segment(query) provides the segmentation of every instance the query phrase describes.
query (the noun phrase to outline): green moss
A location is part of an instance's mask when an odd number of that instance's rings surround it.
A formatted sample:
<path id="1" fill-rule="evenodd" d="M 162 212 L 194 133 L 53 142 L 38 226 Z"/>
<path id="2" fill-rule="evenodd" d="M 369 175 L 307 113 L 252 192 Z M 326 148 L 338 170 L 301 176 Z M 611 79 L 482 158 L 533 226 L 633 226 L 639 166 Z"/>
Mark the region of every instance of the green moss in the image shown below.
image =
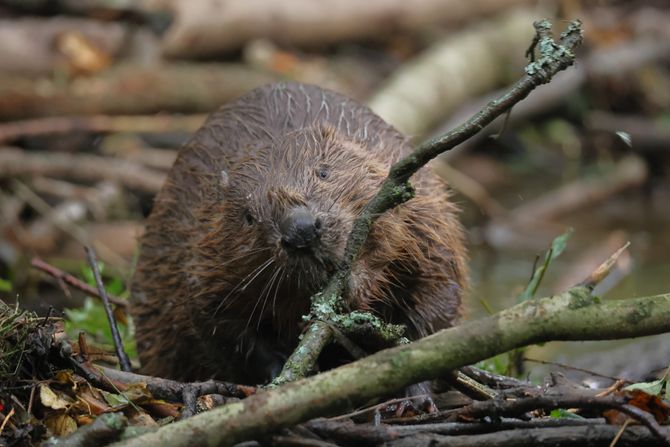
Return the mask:
<path id="1" fill-rule="evenodd" d="M 415 196 L 415 190 L 413 186 L 408 182 L 398 185 L 394 186 L 390 192 L 392 201 L 396 204 L 400 204 L 405 202 L 411 199 Z"/>
<path id="2" fill-rule="evenodd" d="M 405 327 L 402 325 L 388 324 L 383 321 L 369 312 L 359 311 L 354 311 L 346 314 L 333 315 L 330 321 L 340 328 L 346 334 L 355 334 L 363 332 L 374 332 L 373 336 L 389 344 L 395 344 L 400 342 L 405 331 Z"/>
<path id="3" fill-rule="evenodd" d="M 646 319 L 652 315 L 653 308 L 654 306 L 652 302 L 641 302 L 639 306 L 637 307 L 626 316 L 626 321 L 632 325 L 635 325 Z"/>
<path id="4" fill-rule="evenodd" d="M 569 309 L 574 310 L 583 308 L 595 304 L 599 302 L 598 298 L 591 295 L 588 289 L 584 287 L 580 287 L 569 290 L 570 300 L 568 306 Z"/>

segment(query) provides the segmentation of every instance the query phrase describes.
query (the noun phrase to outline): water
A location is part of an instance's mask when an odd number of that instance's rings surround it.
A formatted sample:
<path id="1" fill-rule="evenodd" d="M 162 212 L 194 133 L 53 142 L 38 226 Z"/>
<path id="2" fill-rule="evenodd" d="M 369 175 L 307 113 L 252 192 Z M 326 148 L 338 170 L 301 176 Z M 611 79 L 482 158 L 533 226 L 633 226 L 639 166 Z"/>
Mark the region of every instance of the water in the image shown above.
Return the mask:
<path id="1" fill-rule="evenodd" d="M 615 272 L 595 292 L 605 300 L 631 298 L 670 292 L 670 184 L 657 182 L 650 190 L 642 188 L 618 194 L 605 202 L 562 218 L 558 227 L 575 229 L 564 254 L 552 263 L 536 296 L 546 296 L 559 292 L 586 277 L 594 268 L 586 266 L 579 268 L 585 257 L 596 257 L 597 263 L 602 262 L 626 240 L 631 242 L 626 262 L 628 273 Z M 568 364 L 612 376 L 622 376 L 637 380 L 653 370 L 666 367 L 670 362 L 670 333 L 631 340 L 591 342 L 554 342 L 529 349 L 527 357 Z M 471 270 L 472 286 L 468 318 L 477 318 L 487 314 L 480 300 L 484 298 L 494 311 L 515 305 L 517 295 L 529 280 L 536 255 L 544 253 L 536 247 L 548 247 L 552 239 L 544 234 L 532 242 L 535 247 L 519 244 L 495 250 L 479 245 L 471 245 Z M 520 180 L 516 188 L 508 188 L 500 200 L 522 202 L 524 188 L 542 178 Z M 539 380 L 557 367 L 526 363 L 531 378 Z M 471 228 L 471 239 L 478 240 L 481 232 L 476 226 Z M 567 370 L 568 374 L 576 378 L 583 375 Z M 465 215 L 473 215 L 472 210 L 465 209 Z M 599 246 L 601 253 L 592 254 Z"/>

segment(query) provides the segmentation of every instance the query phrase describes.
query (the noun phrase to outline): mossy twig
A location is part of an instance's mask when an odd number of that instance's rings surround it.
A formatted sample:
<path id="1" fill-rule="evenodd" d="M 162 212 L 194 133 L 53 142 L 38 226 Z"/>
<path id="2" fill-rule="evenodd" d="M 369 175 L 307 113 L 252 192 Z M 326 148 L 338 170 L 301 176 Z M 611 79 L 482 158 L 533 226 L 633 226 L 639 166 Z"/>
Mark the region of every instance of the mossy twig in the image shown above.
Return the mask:
<path id="1" fill-rule="evenodd" d="M 550 82 L 554 75 L 575 63 L 574 49 L 581 44 L 583 35 L 580 20 L 571 22 L 565 32 L 561 34 L 559 41 L 555 43 L 551 30 L 551 23 L 547 20 L 535 21 L 536 37 L 533 46 L 537 44 L 540 55 L 539 59 L 530 63 L 525 70 L 527 74 L 514 84 L 507 93 L 492 101 L 479 112 L 461 125 L 444 135 L 421 144 L 413 153 L 395 163 L 377 193 L 366 206 L 361 214 L 355 221 L 351 230 L 341 265 L 323 291 L 312 297 L 312 309 L 310 316 L 312 322 L 319 319 L 335 324 L 340 317 L 334 317 L 345 308 L 341 301 L 353 264 L 358 257 L 375 219 L 384 212 L 411 199 L 414 195 L 414 190 L 409 181 L 410 177 L 436 156 L 455 147 L 474 135 L 495 119 L 531 93 L 537 86 Z M 318 356 L 309 350 L 308 346 L 320 346 L 313 339 L 321 336 L 315 331 L 308 329 L 291 357 L 291 371 L 285 368 L 277 379 L 279 384 L 287 382 L 289 373 L 292 378 L 298 364 L 305 363 L 297 370 L 308 371 L 313 370 L 314 362 Z M 324 306 L 328 306 L 328 312 L 318 312 Z M 380 328 L 389 329 L 381 321 Z"/>

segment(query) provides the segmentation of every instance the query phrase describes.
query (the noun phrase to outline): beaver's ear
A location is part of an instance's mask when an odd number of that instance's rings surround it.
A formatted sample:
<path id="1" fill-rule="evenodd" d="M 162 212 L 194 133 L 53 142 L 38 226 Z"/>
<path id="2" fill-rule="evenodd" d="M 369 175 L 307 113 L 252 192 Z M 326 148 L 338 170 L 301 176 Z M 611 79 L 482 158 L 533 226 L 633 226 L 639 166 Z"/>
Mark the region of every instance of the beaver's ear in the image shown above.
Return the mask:
<path id="1" fill-rule="evenodd" d="M 221 170 L 220 173 L 219 179 L 219 183 L 222 189 L 224 189 L 228 187 L 230 182 L 228 173 L 224 170 Z"/>

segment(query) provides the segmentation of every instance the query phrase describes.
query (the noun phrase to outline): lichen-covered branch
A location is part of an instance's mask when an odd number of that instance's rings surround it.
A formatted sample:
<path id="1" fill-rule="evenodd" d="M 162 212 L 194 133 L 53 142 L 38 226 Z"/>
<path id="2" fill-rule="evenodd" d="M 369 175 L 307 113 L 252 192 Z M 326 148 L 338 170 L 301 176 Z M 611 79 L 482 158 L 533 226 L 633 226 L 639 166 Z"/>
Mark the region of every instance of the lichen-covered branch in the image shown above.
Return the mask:
<path id="1" fill-rule="evenodd" d="M 444 135 L 421 144 L 413 153 L 394 164 L 378 192 L 367 205 L 361 214 L 354 223 L 348 240 L 342 264 L 323 291 L 312 298 L 312 308 L 310 315 L 312 320 L 323 319 L 336 324 L 332 317 L 340 312 L 344 307 L 340 302 L 352 266 L 359 254 L 375 219 L 384 212 L 412 198 L 415 193 L 409 181 L 410 177 L 433 158 L 440 154 L 453 148 L 478 132 L 497 117 L 509 110 L 512 106 L 526 97 L 535 87 L 549 82 L 555 74 L 574 64 L 574 49 L 582 43 L 581 21 L 573 21 L 561 36 L 558 43 L 554 42 L 551 32 L 551 23 L 545 19 L 534 23 L 537 35 L 529 52 L 537 46 L 539 50 L 539 59 L 532 62 L 526 67 L 526 75 L 514 84 L 509 91 L 490 103 L 462 125 Z M 308 363 L 318 357 L 305 346 L 317 344 L 310 338 L 320 336 L 317 332 L 308 330 L 291 357 L 291 370 L 295 370 L 296 365 L 302 364 L 300 369 L 304 371 L 312 369 L 314 363 Z M 278 378 L 277 383 L 287 382 L 287 375 L 291 374 L 286 366 Z M 326 313 L 319 311 L 325 306 L 329 309 Z"/>
<path id="2" fill-rule="evenodd" d="M 375 216 L 411 198 L 411 188 L 407 183 L 412 175 L 436 156 L 455 147 L 475 134 L 497 117 L 509 110 L 512 106 L 526 97 L 538 86 L 550 82 L 554 75 L 574 64 L 574 50 L 582 41 L 581 22 L 577 20 L 571 23 L 561 37 L 558 43 L 554 43 L 552 38 L 550 45 L 547 41 L 552 26 L 548 20 L 542 20 L 535 23 L 539 41 L 540 59 L 526 66 L 526 75 L 514 84 L 507 93 L 489 103 L 486 107 L 460 126 L 444 135 L 421 144 L 411 155 L 402 159 L 391 167 L 389 175 L 382 185 L 377 195 L 371 200 L 355 223 L 350 236 L 345 254 L 345 261 L 349 267 L 357 257 L 366 238 Z"/>
<path id="3" fill-rule="evenodd" d="M 365 402 L 374 397 L 395 392 L 408 385 L 443 375 L 452 370 L 512 349 L 531 344 L 556 340 L 600 340 L 644 336 L 670 331 L 670 293 L 649 297 L 603 302 L 591 295 L 588 288 L 579 286 L 554 297 L 530 300 L 486 318 L 469 322 L 444 330 L 413 343 L 385 350 L 345 366 L 267 391 L 176 423 L 119 445 L 130 446 L 159 445 L 170 447 L 193 445 L 212 446 L 230 445 L 320 416 L 332 415 Z"/>
<path id="4" fill-rule="evenodd" d="M 333 338 L 333 330 L 325 323 L 321 321 L 315 321 L 302 336 L 305 342 L 300 344 L 299 348 L 295 350 L 285 363 L 281 373 L 273 383 L 273 385 L 279 385 L 297 380 L 306 376 L 312 372 L 311 367 L 316 364 L 317 358 L 324 347 L 330 343 Z"/>

